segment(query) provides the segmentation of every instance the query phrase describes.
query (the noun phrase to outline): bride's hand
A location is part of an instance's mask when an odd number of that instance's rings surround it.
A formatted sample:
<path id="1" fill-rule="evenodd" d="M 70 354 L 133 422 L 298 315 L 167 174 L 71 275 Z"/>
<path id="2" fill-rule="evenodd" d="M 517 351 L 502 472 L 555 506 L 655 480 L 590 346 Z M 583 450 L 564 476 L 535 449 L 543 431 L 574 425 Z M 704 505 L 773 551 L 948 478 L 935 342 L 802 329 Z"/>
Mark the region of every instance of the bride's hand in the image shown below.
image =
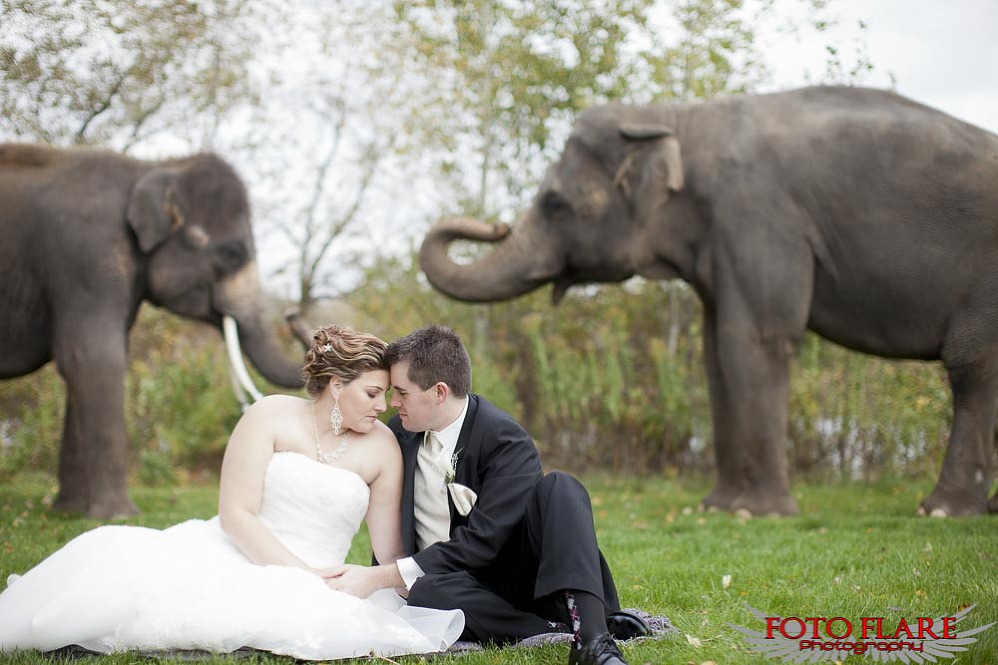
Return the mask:
<path id="1" fill-rule="evenodd" d="M 337 571 L 342 567 L 338 567 L 318 568 L 308 567 L 307 571 L 325 580 L 336 575 Z"/>
<path id="2" fill-rule="evenodd" d="M 324 576 L 327 586 L 332 589 L 341 591 L 361 598 L 365 598 L 384 586 L 379 581 L 378 568 L 349 564 L 345 564 L 338 567 L 326 570 Z"/>

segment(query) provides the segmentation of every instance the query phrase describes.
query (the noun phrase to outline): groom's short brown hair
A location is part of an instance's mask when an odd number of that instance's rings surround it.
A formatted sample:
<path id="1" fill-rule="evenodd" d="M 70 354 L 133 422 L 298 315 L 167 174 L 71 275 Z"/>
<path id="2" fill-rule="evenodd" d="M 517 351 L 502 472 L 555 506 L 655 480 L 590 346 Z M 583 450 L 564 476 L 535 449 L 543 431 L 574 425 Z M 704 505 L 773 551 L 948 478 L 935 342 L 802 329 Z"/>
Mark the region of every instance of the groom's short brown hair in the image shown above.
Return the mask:
<path id="1" fill-rule="evenodd" d="M 471 363 L 469 355 L 458 334 L 449 326 L 431 325 L 419 329 L 389 344 L 385 354 L 386 361 L 390 366 L 400 362 L 409 362 L 408 379 L 425 390 L 439 382 L 447 383 L 455 397 L 465 397 L 471 390 Z"/>

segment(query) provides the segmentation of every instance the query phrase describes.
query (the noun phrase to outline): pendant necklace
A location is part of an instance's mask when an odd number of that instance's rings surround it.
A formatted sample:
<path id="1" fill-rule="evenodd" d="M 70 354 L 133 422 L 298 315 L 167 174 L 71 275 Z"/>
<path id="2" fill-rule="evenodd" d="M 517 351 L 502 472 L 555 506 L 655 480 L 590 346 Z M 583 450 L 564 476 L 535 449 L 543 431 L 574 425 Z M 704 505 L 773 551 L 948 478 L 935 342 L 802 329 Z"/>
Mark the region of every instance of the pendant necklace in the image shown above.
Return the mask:
<path id="1" fill-rule="evenodd" d="M 325 464 L 331 464 L 341 458 L 347 450 L 347 434 L 345 429 L 338 447 L 331 453 L 323 453 L 319 445 L 319 438 L 314 410 L 314 401 L 311 404 L 311 412 L 315 437 L 315 446 L 318 461 Z"/>

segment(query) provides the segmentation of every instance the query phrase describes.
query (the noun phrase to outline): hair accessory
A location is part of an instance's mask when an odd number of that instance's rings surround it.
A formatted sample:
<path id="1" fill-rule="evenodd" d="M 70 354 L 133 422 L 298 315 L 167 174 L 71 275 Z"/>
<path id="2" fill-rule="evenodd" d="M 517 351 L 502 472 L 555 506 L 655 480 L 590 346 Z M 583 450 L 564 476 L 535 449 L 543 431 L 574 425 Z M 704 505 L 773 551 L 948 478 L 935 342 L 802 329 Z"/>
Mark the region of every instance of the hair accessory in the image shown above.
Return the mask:
<path id="1" fill-rule="evenodd" d="M 323 353 L 327 353 L 331 352 L 333 348 L 331 344 L 327 342 L 322 348 Z"/>

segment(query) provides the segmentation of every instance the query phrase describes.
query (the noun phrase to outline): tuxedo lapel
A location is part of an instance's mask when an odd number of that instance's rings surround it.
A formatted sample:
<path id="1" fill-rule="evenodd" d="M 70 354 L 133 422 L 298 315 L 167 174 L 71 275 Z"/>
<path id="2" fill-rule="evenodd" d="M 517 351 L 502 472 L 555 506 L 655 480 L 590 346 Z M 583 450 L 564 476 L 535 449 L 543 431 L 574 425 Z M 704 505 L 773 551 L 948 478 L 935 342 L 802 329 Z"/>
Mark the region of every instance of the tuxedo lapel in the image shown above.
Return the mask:
<path id="1" fill-rule="evenodd" d="M 414 483 L 418 449 L 424 433 L 411 433 L 403 430 L 400 440 L 400 447 L 402 452 L 404 468 L 403 472 L 402 515 L 402 527 L 403 545 L 406 553 L 410 555 L 416 553 L 416 542 L 414 504 Z"/>
<path id="2" fill-rule="evenodd" d="M 479 399 L 477 395 L 469 393 L 468 397 L 469 401 L 467 413 L 455 449 L 457 462 L 454 481 L 465 486 L 477 492 L 479 488 L 477 468 L 477 463 L 479 458 L 480 436 L 473 436 L 473 432 L 477 432 L 475 425 L 478 413 Z M 455 527 L 467 523 L 467 517 L 461 515 L 457 510 L 448 491 L 448 501 L 450 517 L 450 530 L 452 534 Z"/>
<path id="3" fill-rule="evenodd" d="M 455 477 L 456 481 L 477 491 L 478 487 L 477 476 L 477 464 L 481 442 L 481 438 L 476 427 L 479 407 L 479 397 L 474 394 L 469 394 L 469 401 L 468 410 L 455 449 L 457 456 L 457 465 Z"/>

